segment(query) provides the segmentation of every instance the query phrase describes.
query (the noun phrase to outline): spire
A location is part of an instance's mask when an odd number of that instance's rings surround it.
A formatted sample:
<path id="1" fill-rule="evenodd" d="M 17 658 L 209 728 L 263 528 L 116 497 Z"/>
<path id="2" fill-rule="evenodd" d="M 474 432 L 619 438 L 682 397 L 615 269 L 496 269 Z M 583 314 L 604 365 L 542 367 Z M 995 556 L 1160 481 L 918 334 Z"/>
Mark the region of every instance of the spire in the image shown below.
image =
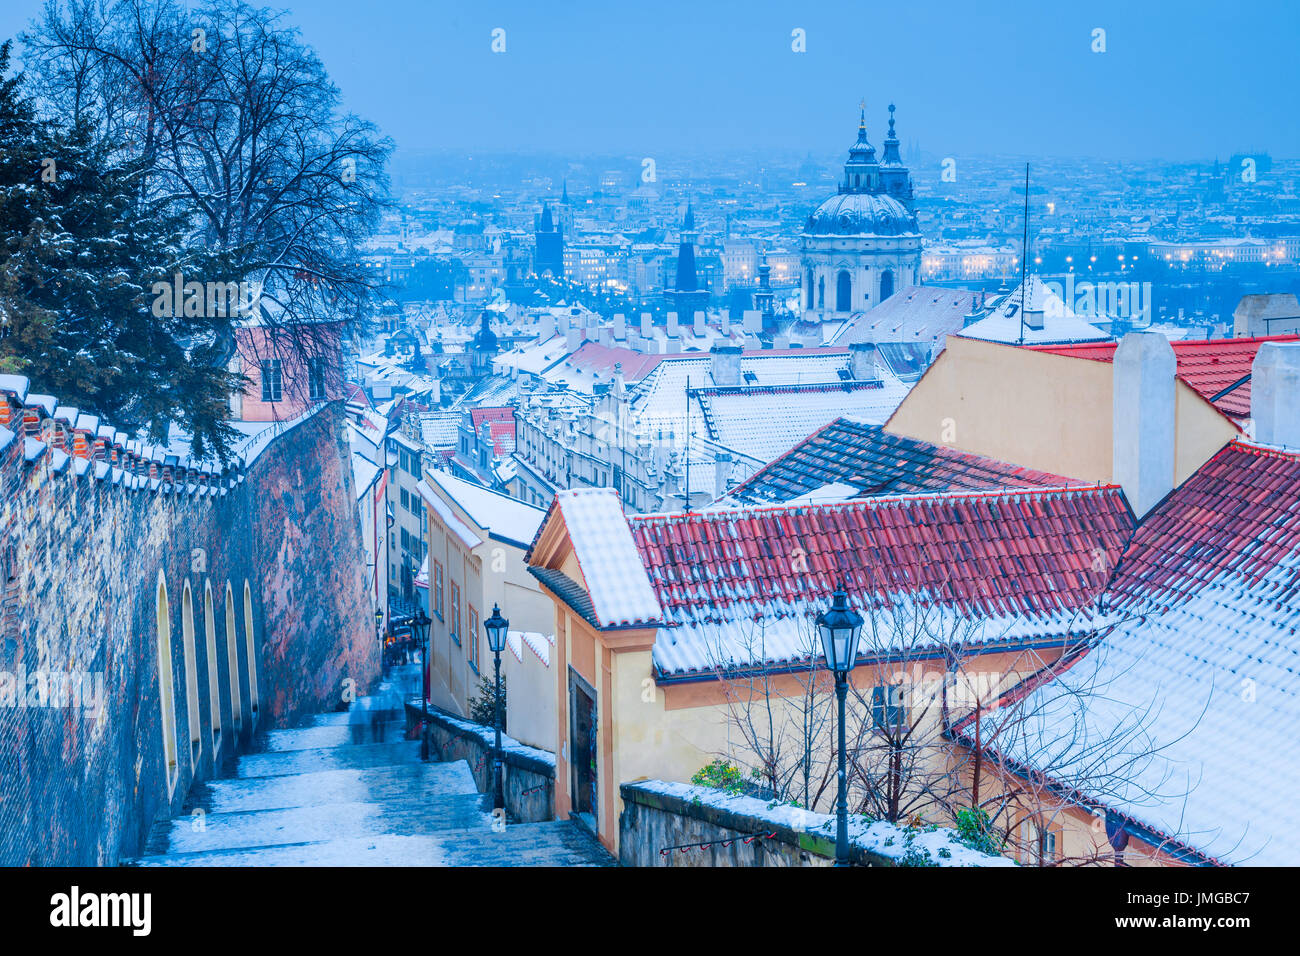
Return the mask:
<path id="1" fill-rule="evenodd" d="M 891 103 L 889 107 L 888 135 L 884 143 L 884 149 L 882 157 L 882 165 L 902 165 L 902 160 L 899 149 L 900 143 L 895 130 L 895 106 Z"/>
<path id="2" fill-rule="evenodd" d="M 563 181 L 561 202 L 565 204 L 569 204 L 569 199 L 567 191 L 567 176 Z"/>
<path id="3" fill-rule="evenodd" d="M 695 219 L 693 211 L 693 202 L 688 198 L 688 206 L 684 218 L 682 228 L 684 232 L 694 232 L 695 228 Z"/>
<path id="4" fill-rule="evenodd" d="M 865 99 L 860 102 L 860 121 L 858 131 L 857 143 L 868 144 L 866 131 L 865 118 Z"/>
<path id="5" fill-rule="evenodd" d="M 538 231 L 543 232 L 550 232 L 554 231 L 554 227 L 553 220 L 549 204 L 544 202 L 543 212 L 542 212 L 540 225 Z"/>

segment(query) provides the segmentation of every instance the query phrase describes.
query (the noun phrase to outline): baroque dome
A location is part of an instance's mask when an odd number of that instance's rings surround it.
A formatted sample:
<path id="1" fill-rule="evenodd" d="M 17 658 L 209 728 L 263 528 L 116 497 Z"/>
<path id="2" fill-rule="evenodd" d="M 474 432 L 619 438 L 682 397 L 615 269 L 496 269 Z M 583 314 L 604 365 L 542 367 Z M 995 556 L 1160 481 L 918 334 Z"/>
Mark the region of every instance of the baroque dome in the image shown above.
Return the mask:
<path id="1" fill-rule="evenodd" d="M 804 233 L 810 235 L 837 235 L 850 236 L 859 235 L 898 236 L 919 234 L 919 227 L 915 216 L 899 200 L 886 195 L 863 192 L 844 192 L 828 198 L 814 211 L 805 224 Z"/>

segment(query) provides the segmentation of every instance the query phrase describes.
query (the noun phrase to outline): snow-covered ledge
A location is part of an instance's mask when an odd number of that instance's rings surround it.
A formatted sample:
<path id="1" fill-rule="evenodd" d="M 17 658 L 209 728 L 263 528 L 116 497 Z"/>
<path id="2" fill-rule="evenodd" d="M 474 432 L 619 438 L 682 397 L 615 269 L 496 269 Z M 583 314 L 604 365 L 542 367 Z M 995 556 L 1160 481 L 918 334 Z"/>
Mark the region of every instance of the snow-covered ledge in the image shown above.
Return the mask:
<path id="1" fill-rule="evenodd" d="M 627 866 L 819 866 L 832 864 L 835 854 L 835 817 L 745 796 L 734 796 L 710 787 L 653 780 L 622 784 L 624 808 L 620 818 L 620 863 Z M 849 818 L 850 856 L 854 864 L 876 866 L 1014 866 L 1006 857 L 987 855 L 960 843 L 952 829 L 912 829 L 881 821 L 868 823 L 861 817 Z"/>

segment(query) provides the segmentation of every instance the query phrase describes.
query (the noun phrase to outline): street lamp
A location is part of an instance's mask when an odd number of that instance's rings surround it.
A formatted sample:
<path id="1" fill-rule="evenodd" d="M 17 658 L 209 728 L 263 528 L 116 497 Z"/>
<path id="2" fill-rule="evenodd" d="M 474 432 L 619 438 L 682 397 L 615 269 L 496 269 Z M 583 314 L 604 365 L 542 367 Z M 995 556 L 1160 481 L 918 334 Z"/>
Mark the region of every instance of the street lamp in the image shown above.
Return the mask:
<path id="1" fill-rule="evenodd" d="M 386 660 L 385 648 L 383 641 L 383 635 L 384 613 L 383 609 L 377 607 L 374 615 L 376 624 L 377 634 L 377 639 L 380 643 L 381 657 L 381 670 L 385 670 Z"/>
<path id="2" fill-rule="evenodd" d="M 842 582 L 834 593 L 831 608 L 817 616 L 816 624 L 821 640 L 826 666 L 834 672 L 838 707 L 838 776 L 836 866 L 849 866 L 845 711 L 849 672 L 856 662 L 857 646 L 863 622 L 863 618 L 849 607 Z"/>
<path id="3" fill-rule="evenodd" d="M 421 666 L 422 670 L 422 692 L 421 699 L 423 719 L 421 733 L 421 760 L 425 761 L 429 760 L 428 723 L 429 675 L 428 658 L 428 632 L 431 621 L 422 607 L 418 607 L 410 622 L 414 638 L 421 644 L 422 650 Z"/>
<path id="4" fill-rule="evenodd" d="M 502 777 L 501 713 L 500 656 L 505 646 L 509 625 L 509 621 L 500 615 L 499 608 L 495 603 L 492 616 L 484 621 L 484 628 L 487 634 L 489 646 L 494 655 L 495 681 L 495 698 L 494 809 L 504 808 L 503 782 Z"/>

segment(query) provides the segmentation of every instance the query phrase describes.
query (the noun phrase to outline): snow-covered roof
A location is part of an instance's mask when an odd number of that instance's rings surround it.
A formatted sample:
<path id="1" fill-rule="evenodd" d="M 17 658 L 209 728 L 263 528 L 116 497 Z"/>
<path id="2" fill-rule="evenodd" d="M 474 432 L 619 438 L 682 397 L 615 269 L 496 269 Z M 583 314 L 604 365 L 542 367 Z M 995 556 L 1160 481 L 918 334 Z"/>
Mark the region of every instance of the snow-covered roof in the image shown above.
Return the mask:
<path id="1" fill-rule="evenodd" d="M 482 544 L 483 540 L 455 514 L 453 510 L 439 494 L 432 489 L 426 481 L 422 480 L 417 483 L 417 490 L 425 502 L 434 512 L 451 533 L 455 535 L 467 549 L 471 550 Z"/>
<path id="2" fill-rule="evenodd" d="M 1080 342 L 1098 342 L 1110 340 L 1111 336 L 1082 319 L 1051 289 L 1037 276 L 1030 276 L 1026 281 L 996 301 L 988 315 L 961 329 L 957 334 L 965 337 L 1011 344 L 1041 345 Z M 1034 313 L 1041 319 L 1042 328 L 1031 328 L 1028 321 L 1022 321 L 1022 301 L 1025 314 Z"/>
<path id="3" fill-rule="evenodd" d="M 474 523 L 495 537 L 526 548 L 533 539 L 546 514 L 544 510 L 484 487 L 452 476 L 444 472 L 431 471 L 427 475 L 427 480 L 464 511 Z"/>
<path id="4" fill-rule="evenodd" d="M 1124 815 L 1160 837 L 1172 838 L 1219 862 L 1292 866 L 1300 857 L 1300 826 L 1293 798 L 1300 786 L 1300 685 L 1297 679 L 1300 636 L 1300 457 L 1234 441 L 1199 470 L 1143 521 L 1120 561 L 1107 599 L 1125 619 L 1102 644 L 1054 682 L 1039 688 L 1020 709 L 1039 713 L 1048 738 L 1064 742 L 1056 751 L 1009 741 L 999 749 Z M 1098 792 L 1103 770 L 1141 750 L 1159 751 L 1125 771 L 1113 792 Z M 1133 742 L 1129 748 L 1097 745 L 1118 736 Z"/>
<path id="5" fill-rule="evenodd" d="M 616 491 L 609 488 L 558 491 L 554 506 L 561 514 L 585 581 L 596 621 L 602 627 L 632 626 L 657 622 L 662 620 L 663 612 L 651 586 Z"/>

